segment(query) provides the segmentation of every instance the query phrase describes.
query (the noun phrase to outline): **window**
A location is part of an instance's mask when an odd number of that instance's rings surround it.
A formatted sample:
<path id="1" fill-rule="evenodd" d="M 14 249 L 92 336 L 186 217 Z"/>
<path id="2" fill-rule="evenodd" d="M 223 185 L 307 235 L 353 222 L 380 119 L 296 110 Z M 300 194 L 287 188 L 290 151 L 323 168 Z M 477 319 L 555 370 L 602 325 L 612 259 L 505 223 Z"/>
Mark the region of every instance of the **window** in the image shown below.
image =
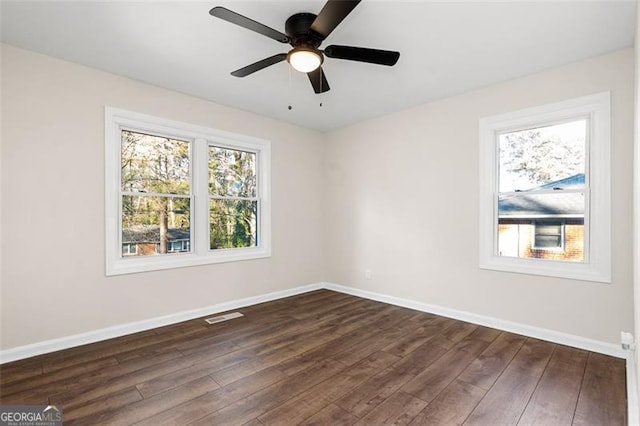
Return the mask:
<path id="1" fill-rule="evenodd" d="M 122 255 L 124 256 L 137 254 L 137 244 L 126 243 L 122 243 Z"/>
<path id="2" fill-rule="evenodd" d="M 168 251 L 171 252 L 185 252 L 190 251 L 190 244 L 189 240 L 183 240 L 179 241 L 170 241 Z"/>
<path id="3" fill-rule="evenodd" d="M 610 201 L 609 94 L 605 93 L 481 119 L 480 125 L 480 268 L 606 282 L 610 282 Z"/>
<path id="4" fill-rule="evenodd" d="M 534 221 L 533 225 L 534 227 L 534 237 L 533 248 L 543 250 L 562 250 L 564 247 L 564 226 L 563 222 L 544 222 Z M 581 240 L 583 244 L 583 237 Z"/>
<path id="5" fill-rule="evenodd" d="M 106 263 L 107 275 L 129 273 L 205 264 L 252 259 L 270 256 L 270 210 L 269 201 L 270 143 L 266 141 L 167 120 L 107 107 L 105 115 L 105 159 L 106 251 Z"/>

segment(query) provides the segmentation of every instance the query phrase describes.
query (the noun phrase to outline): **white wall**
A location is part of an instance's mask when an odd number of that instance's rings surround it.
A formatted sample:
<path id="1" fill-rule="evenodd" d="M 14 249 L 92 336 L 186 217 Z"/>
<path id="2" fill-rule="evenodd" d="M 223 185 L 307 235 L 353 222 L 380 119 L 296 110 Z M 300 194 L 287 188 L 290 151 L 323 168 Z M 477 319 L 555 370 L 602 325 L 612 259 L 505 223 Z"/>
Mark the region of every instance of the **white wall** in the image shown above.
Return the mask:
<path id="1" fill-rule="evenodd" d="M 4 349 L 115 325 L 159 316 L 321 281 L 321 204 L 323 139 L 322 134 L 85 67 L 4 45 L 2 53 L 2 180 L 2 345 Z M 272 258 L 106 278 L 104 260 L 104 109 L 106 105 L 272 140 Z"/>
<path id="2" fill-rule="evenodd" d="M 410 109 L 329 133 L 326 157 L 325 275 L 328 281 L 390 295 L 618 344 L 621 330 L 633 330 L 632 257 L 632 217 L 633 89 L 634 58 L 632 48 L 587 60 Z M 613 283 L 607 284 L 480 270 L 478 266 L 478 120 L 482 117 L 609 90 L 612 92 L 612 200 Z M 365 280 L 364 269 L 372 270 L 372 280 Z"/>

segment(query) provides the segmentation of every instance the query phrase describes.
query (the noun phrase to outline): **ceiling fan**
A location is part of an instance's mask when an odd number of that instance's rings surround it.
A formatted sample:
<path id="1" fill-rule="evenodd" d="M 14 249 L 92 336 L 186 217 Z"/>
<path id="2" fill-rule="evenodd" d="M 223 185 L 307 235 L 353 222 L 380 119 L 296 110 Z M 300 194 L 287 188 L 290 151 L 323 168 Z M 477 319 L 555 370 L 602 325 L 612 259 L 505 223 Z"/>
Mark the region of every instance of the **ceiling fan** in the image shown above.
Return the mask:
<path id="1" fill-rule="evenodd" d="M 318 15 L 310 13 L 297 13 L 289 17 L 285 23 L 285 34 L 258 22 L 223 7 L 215 7 L 208 12 L 213 16 L 261 34 L 284 44 L 290 44 L 293 48 L 287 53 L 279 53 L 234 71 L 230 74 L 237 77 L 245 77 L 255 72 L 285 60 L 296 70 L 307 74 L 315 93 L 328 92 L 330 88 L 321 66 L 325 56 L 330 58 L 350 60 L 390 66 L 395 65 L 400 56 L 399 52 L 358 47 L 337 45 L 330 45 L 323 50 L 319 49 L 320 45 L 357 5 L 362 0 L 328 0 Z"/>

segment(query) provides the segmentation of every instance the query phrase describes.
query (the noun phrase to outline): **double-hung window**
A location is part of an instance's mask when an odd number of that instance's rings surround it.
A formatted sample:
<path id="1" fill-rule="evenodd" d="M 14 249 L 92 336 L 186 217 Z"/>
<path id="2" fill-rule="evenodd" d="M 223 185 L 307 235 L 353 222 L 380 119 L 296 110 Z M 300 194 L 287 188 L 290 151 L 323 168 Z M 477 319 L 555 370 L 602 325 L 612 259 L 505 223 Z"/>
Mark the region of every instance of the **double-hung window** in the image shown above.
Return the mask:
<path id="1" fill-rule="evenodd" d="M 610 282 L 610 128 L 609 92 L 480 119 L 480 268 L 606 282 Z"/>
<path id="2" fill-rule="evenodd" d="M 105 115 L 105 147 L 106 273 L 112 275 L 258 258 L 270 256 L 270 216 L 269 193 L 270 171 L 270 143 L 267 141 L 107 107 Z"/>

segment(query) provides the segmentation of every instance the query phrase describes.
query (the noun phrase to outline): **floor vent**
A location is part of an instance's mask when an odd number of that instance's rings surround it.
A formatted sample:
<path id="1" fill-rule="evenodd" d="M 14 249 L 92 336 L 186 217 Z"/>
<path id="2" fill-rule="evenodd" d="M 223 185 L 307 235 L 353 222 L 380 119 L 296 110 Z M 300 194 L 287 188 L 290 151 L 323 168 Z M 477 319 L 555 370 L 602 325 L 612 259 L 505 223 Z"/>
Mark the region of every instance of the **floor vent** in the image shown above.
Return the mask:
<path id="1" fill-rule="evenodd" d="M 226 321 L 233 319 L 238 318 L 243 316 L 244 315 L 238 312 L 234 312 L 227 314 L 218 316 L 205 319 L 205 321 L 209 324 L 213 324 Z"/>

